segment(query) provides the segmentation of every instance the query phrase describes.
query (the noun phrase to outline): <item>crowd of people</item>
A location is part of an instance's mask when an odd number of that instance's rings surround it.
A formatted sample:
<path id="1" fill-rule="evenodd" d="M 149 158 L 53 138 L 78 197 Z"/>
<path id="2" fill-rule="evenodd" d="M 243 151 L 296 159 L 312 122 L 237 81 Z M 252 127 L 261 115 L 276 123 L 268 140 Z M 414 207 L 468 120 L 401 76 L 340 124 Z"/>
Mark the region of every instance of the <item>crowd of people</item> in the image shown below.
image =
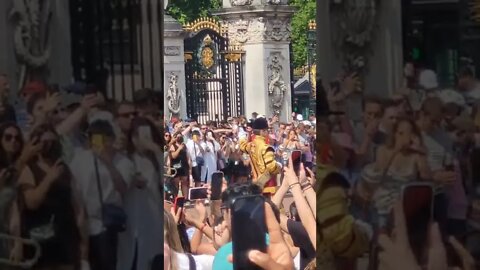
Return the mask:
<path id="1" fill-rule="evenodd" d="M 163 218 L 161 214 L 162 192 L 163 124 L 159 105 L 163 97 L 152 90 L 144 89 L 134 92 L 134 102 L 117 102 L 107 99 L 101 88 L 94 85 L 79 85 L 60 88 L 49 85 L 41 81 L 31 81 L 20 90 L 17 103 L 13 103 L 11 97 L 16 97 L 16 93 L 11 93 L 7 75 L 0 75 L 0 235 L 0 257 L 9 259 L 8 263 L 1 261 L 0 269 L 29 269 L 68 270 L 151 269 L 156 259 L 163 254 L 163 233 Z M 66 100 L 66 92 L 73 87 L 78 90 Z"/>
<path id="2" fill-rule="evenodd" d="M 315 259 L 316 253 L 316 230 L 315 221 L 316 215 L 315 190 L 317 186 L 315 174 L 316 168 L 316 118 L 314 114 L 307 117 L 293 113 L 287 122 L 279 121 L 279 115 L 268 117 L 254 113 L 250 119 L 243 116 L 229 118 L 223 122 L 198 123 L 193 119 L 170 118 L 165 129 L 165 149 L 164 157 L 166 169 L 165 177 L 164 228 L 165 238 L 164 269 L 178 270 L 207 269 L 221 270 L 234 269 L 245 269 L 238 265 L 243 258 L 234 252 L 241 244 L 256 248 L 262 240 L 248 237 L 249 231 L 259 229 L 246 220 L 240 225 L 234 222 L 235 217 L 234 208 L 235 202 L 249 196 L 262 197 L 265 202 L 264 216 L 260 221 L 266 228 L 268 246 L 267 250 L 252 250 L 243 255 L 253 264 L 252 269 L 316 269 Z M 192 197 L 193 190 L 204 187 L 207 195 L 200 199 Z M 300 153 L 299 160 L 301 165 L 295 168 L 293 152 Z M 216 195 L 215 185 L 221 185 L 221 197 Z M 250 241 L 246 243 L 237 237 L 239 229 L 241 235 Z M 254 216 L 255 206 L 247 211 L 250 216 Z M 221 182 L 214 180 L 220 176 Z M 180 204 L 181 198 L 186 201 Z"/>
<path id="3" fill-rule="evenodd" d="M 343 75 L 331 82 L 329 86 L 324 86 L 330 110 L 329 116 L 318 119 L 318 163 L 323 169 L 317 180 L 321 182 L 317 200 L 319 234 L 320 242 L 318 246 L 320 269 L 427 269 L 449 269 L 454 266 L 460 269 L 477 269 L 472 254 L 478 254 L 478 246 L 470 245 L 468 240 L 478 232 L 478 202 L 480 187 L 478 183 L 478 158 L 480 123 L 480 83 L 476 80 L 471 66 L 459 69 L 456 86 L 450 89 L 443 89 L 434 71 L 408 63 L 405 68 L 405 83 L 400 89 L 380 98 L 361 93 L 359 80 L 356 74 Z M 405 192 L 415 187 L 429 187 L 431 194 L 430 203 L 420 203 L 425 193 L 411 193 L 408 197 Z M 354 100 L 362 106 L 361 118 L 357 120 L 348 111 L 348 104 Z M 430 207 L 414 220 L 409 220 L 423 205 Z M 419 232 L 423 220 L 430 221 L 423 234 Z"/>
<path id="4" fill-rule="evenodd" d="M 405 66 L 405 84 L 386 98 L 360 94 L 358 77 L 354 74 L 339 76 L 326 87 L 329 117 L 305 116 L 293 113 L 287 117 L 258 115 L 231 117 L 224 121 L 198 122 L 194 119 L 164 118 L 161 111 L 163 96 L 148 88 L 134 92 L 133 102 L 108 100 L 100 87 L 93 85 L 74 85 L 61 89 L 41 81 L 31 81 L 23 87 L 14 104 L 6 74 L 0 76 L 0 258 L 9 258 L 9 264 L 0 264 L 1 270 L 28 267 L 32 269 L 131 270 L 157 269 L 186 270 L 200 269 L 226 270 L 250 263 L 252 269 L 354 269 L 385 270 L 408 269 L 475 269 L 480 249 L 468 241 L 480 228 L 480 191 L 478 163 L 480 155 L 480 86 L 471 67 L 460 68 L 455 88 L 443 90 L 434 71 L 417 67 L 410 63 Z M 423 235 L 412 235 L 412 214 L 422 205 L 418 197 L 405 197 L 407 187 L 428 187 L 431 191 L 431 202 L 416 222 L 428 221 Z M 361 96 L 361 118 L 352 117 L 349 104 Z M 248 198 L 261 198 L 262 210 L 242 207 L 239 202 L 252 203 Z M 266 233 L 266 240 L 251 237 L 256 229 Z M 244 254 L 236 253 L 241 247 L 250 247 Z M 75 98 L 65 99 L 66 92 Z"/>

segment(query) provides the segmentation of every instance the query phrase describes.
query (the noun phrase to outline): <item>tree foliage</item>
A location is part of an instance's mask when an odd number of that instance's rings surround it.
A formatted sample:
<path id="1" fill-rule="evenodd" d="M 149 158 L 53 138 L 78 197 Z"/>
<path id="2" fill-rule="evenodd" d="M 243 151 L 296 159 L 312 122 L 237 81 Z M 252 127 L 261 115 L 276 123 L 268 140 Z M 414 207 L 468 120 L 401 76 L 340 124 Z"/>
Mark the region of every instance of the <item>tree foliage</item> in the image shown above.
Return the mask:
<path id="1" fill-rule="evenodd" d="M 304 66 L 307 62 L 307 53 L 308 42 L 307 38 L 308 24 L 310 20 L 315 19 L 316 11 L 316 4 L 315 0 L 290 0 L 290 5 L 296 7 L 296 11 L 292 19 L 292 35 L 293 61 L 294 67 L 299 67 Z M 185 24 L 201 17 L 211 16 L 211 11 L 222 7 L 222 0 L 170 0 L 167 11 L 173 18 L 177 19 L 180 23 Z"/>
<path id="2" fill-rule="evenodd" d="M 167 9 L 167 13 L 177 20 L 182 24 L 185 24 L 199 18 L 204 17 L 211 16 L 211 11 L 222 7 L 221 0 L 170 0 L 169 5 Z"/>
<path id="3" fill-rule="evenodd" d="M 294 67 L 300 67 L 306 65 L 308 52 L 307 50 L 308 46 L 307 34 L 308 32 L 308 21 L 315 19 L 316 13 L 316 4 L 315 0 L 290 0 L 290 5 L 294 6 L 297 9 L 292 19 L 292 34 L 293 60 Z"/>

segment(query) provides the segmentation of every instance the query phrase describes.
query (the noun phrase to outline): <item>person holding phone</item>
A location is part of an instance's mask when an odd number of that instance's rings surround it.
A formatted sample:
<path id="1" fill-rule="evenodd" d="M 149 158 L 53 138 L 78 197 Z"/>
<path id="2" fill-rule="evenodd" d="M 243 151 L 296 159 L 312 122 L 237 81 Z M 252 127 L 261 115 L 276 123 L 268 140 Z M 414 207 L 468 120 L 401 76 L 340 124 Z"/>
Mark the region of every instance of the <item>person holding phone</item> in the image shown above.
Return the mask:
<path id="1" fill-rule="evenodd" d="M 168 261 L 170 262 L 166 269 L 177 270 L 207 269 L 212 269 L 212 266 L 214 257 L 209 255 L 194 255 L 186 252 L 182 246 L 179 230 L 178 224 L 182 216 L 180 215 L 175 216 L 165 210 L 164 211 L 164 231 L 165 243 L 168 248 L 165 253 L 165 257 L 169 255 Z"/>
<path id="2" fill-rule="evenodd" d="M 117 149 L 121 151 L 125 151 L 127 147 L 128 143 L 128 136 L 131 131 L 132 127 L 132 121 L 137 115 L 136 109 L 134 104 L 127 102 L 123 102 L 119 104 L 116 109 L 115 123 L 118 128 L 116 146 Z"/>
<path id="3" fill-rule="evenodd" d="M 205 159 L 204 157 L 205 151 L 202 145 L 201 138 L 201 134 L 199 129 L 195 128 L 192 132 L 192 139 L 188 140 L 187 144 L 186 144 L 188 152 L 190 158 L 192 163 L 191 174 L 196 187 L 201 186 L 202 182 L 202 169 L 205 165 Z"/>
<path id="4" fill-rule="evenodd" d="M 424 265 L 420 265 L 413 253 L 411 244 L 408 238 L 408 229 L 403 206 L 401 202 L 397 202 L 393 208 L 394 218 L 394 224 L 395 238 L 385 234 L 380 235 L 378 242 L 382 249 L 379 255 L 379 261 L 381 269 L 388 270 L 397 270 L 410 269 L 414 270 L 427 269 L 444 270 L 451 269 L 448 264 L 447 259 L 447 253 L 438 223 L 429 224 L 428 245 L 426 252 L 428 253 L 428 259 Z M 473 270 L 476 266 L 475 260 L 466 248 L 453 237 L 449 237 L 448 242 L 453 246 L 453 250 L 461 260 L 461 267 L 457 267 L 453 269 Z"/>
<path id="5" fill-rule="evenodd" d="M 220 151 L 220 145 L 215 138 L 212 130 L 206 129 L 205 135 L 204 139 L 201 145 L 205 152 L 204 153 L 203 157 L 205 161 L 204 165 L 202 168 L 202 182 L 209 184 L 211 181 L 213 173 L 217 171 L 218 151 Z"/>
<path id="6" fill-rule="evenodd" d="M 117 254 L 119 230 L 110 226 L 106 227 L 104 216 L 107 213 L 103 210 L 107 204 L 110 209 L 115 207 L 117 213 L 125 214 L 123 197 L 126 193 L 133 182 L 133 178 L 135 171 L 133 164 L 127 157 L 117 152 L 114 147 L 115 137 L 115 133 L 112 125 L 109 121 L 103 120 L 96 120 L 88 126 L 88 132 L 89 148 L 84 150 L 78 148 L 74 157 L 70 164 L 71 173 L 76 176 L 76 182 L 86 208 L 86 213 L 88 218 L 89 248 L 90 265 L 92 270 L 114 270 L 117 266 Z"/>
<path id="7" fill-rule="evenodd" d="M 35 239 L 40 243 L 42 250 L 42 255 L 33 269 L 74 269 L 82 260 L 82 265 L 88 265 L 89 260 L 88 251 L 88 236 L 84 233 L 87 225 L 82 200 L 78 192 L 75 174 L 70 170 L 62 160 L 62 147 L 54 127 L 45 124 L 39 126 L 33 130 L 31 136 L 39 138 L 42 148 L 37 157 L 29 161 L 21 173 L 18 182 L 20 190 L 20 200 L 19 209 L 21 213 L 22 237 Z M 28 257 L 32 255 L 32 250 L 26 249 L 23 254 Z"/>
<path id="8" fill-rule="evenodd" d="M 427 180 L 431 179 L 431 172 L 428 166 L 427 158 L 423 149 L 420 132 L 413 121 L 406 119 L 401 119 L 393 128 L 393 132 L 386 145 L 382 146 L 378 149 L 376 162 L 365 167 L 362 173 L 362 180 L 358 185 L 356 190 L 362 198 L 373 198 L 377 211 L 388 215 L 393 204 L 399 197 L 401 188 L 404 184 L 422 179 Z"/>
<path id="9" fill-rule="evenodd" d="M 256 220 L 256 222 L 264 222 L 264 234 L 268 234 L 269 242 L 267 251 L 262 251 L 249 248 L 246 246 L 257 247 L 262 244 L 262 239 L 258 239 L 256 243 L 248 240 L 238 244 L 248 250 L 247 259 L 254 266 L 260 267 L 258 269 L 274 270 L 278 269 L 287 270 L 293 269 L 293 259 L 287 244 L 282 234 L 279 223 L 278 209 L 274 210 L 269 202 L 263 202 L 264 211 L 257 211 L 256 214 L 264 212 L 262 221 Z M 248 184 L 235 184 L 227 188 L 222 195 L 222 211 L 225 225 L 224 232 L 221 237 L 225 237 L 229 240 L 232 239 L 233 234 L 240 235 L 257 235 L 258 231 L 252 231 L 252 228 L 239 221 L 238 216 L 233 218 L 233 215 L 242 214 L 232 210 L 236 200 L 240 201 L 247 198 L 261 197 L 262 191 L 257 185 L 250 183 Z M 213 263 L 213 268 L 208 269 L 231 269 L 237 255 L 232 247 L 235 243 L 229 242 L 220 247 Z M 238 208 L 243 208 L 242 212 L 248 209 L 254 210 L 257 206 L 252 208 L 247 205 Z M 261 216 L 251 214 L 251 218 L 260 218 Z M 241 241 L 247 238 L 238 239 L 238 237 L 233 241 Z M 234 226 L 233 222 L 239 222 Z M 235 226 L 235 233 L 232 231 Z M 243 206 L 243 203 L 238 204 Z M 221 236 L 214 236 L 217 238 Z"/>
<path id="10" fill-rule="evenodd" d="M 432 178 L 435 185 L 434 189 L 435 193 L 434 216 L 435 221 L 439 224 L 442 234 L 447 233 L 448 211 L 448 200 L 446 192 L 450 189 L 453 183 L 457 180 L 458 174 L 447 167 L 444 161 L 453 160 L 454 147 L 453 140 L 442 126 L 444 105 L 441 99 L 435 97 L 431 97 L 426 99 L 422 105 L 417 123 L 422 133 L 422 139 L 424 143 L 428 164 L 432 172 Z"/>
<path id="11" fill-rule="evenodd" d="M 281 153 L 285 165 L 286 164 L 287 164 L 289 158 L 292 151 L 296 150 L 300 150 L 302 149 L 297 132 L 293 129 L 288 132 L 288 136 L 280 147 Z"/>
<path id="12" fill-rule="evenodd" d="M 294 196 L 294 201 L 289 207 L 290 219 L 283 212 L 280 217 L 280 223 L 282 230 L 290 235 L 294 246 L 300 249 L 299 255 L 300 257 L 298 264 L 301 267 L 297 269 L 304 269 L 307 265 L 316 255 L 314 243 L 312 242 L 309 234 L 316 231 L 315 217 L 312 216 L 312 211 L 316 216 L 316 194 L 308 180 L 301 165 L 297 174 L 292 168 L 288 168 L 289 171 L 285 173 L 285 178 L 280 187 L 272 198 L 272 202 L 278 207 L 280 207 L 286 193 L 290 190 Z M 290 187 L 291 183 L 295 186 L 299 185 L 300 189 Z M 299 207 L 296 207 L 296 200 L 299 200 Z M 297 196 L 299 191 L 303 196 Z M 294 207 L 296 211 L 291 211 Z M 300 214 L 305 219 L 300 218 Z M 294 167 L 292 161 L 290 164 Z M 308 225 L 309 231 L 306 230 Z M 303 221 L 311 223 L 304 223 Z M 304 196 L 308 199 L 305 200 Z"/>
<path id="13" fill-rule="evenodd" d="M 170 146 L 169 153 L 170 163 L 172 167 L 176 170 L 176 174 L 174 178 L 174 182 L 177 187 L 181 185 L 182 196 L 187 196 L 190 185 L 189 180 L 189 174 L 191 166 L 191 159 L 189 158 L 186 146 L 183 140 L 184 139 L 182 133 L 176 132 L 173 137 L 174 143 Z"/>
<path id="14" fill-rule="evenodd" d="M 353 125 L 353 139 L 356 146 L 355 153 L 356 151 L 357 169 L 359 171 L 367 164 L 374 162 L 375 160 L 376 148 L 379 146 L 373 141 L 378 131 L 381 119 L 384 113 L 384 105 L 381 99 L 377 97 L 367 97 L 363 100 L 362 107 L 363 105 L 362 119 L 361 121 Z"/>
<path id="15" fill-rule="evenodd" d="M 151 145 L 155 143 L 153 138 L 159 138 L 160 135 L 155 133 L 154 125 L 146 118 L 139 117 L 132 120 L 132 128 L 128 138 L 128 157 L 132 161 L 135 168 L 135 174 L 129 187 L 124 196 L 124 206 L 128 217 L 127 224 L 127 231 L 119 235 L 119 248 L 117 270 L 123 269 L 127 270 L 136 269 L 148 269 L 150 263 L 156 255 L 161 254 L 162 250 L 161 244 L 163 241 L 162 235 L 158 233 L 158 228 L 162 228 L 163 224 L 160 214 L 162 197 L 159 188 L 160 170 L 160 164 L 156 154 L 153 151 Z"/>

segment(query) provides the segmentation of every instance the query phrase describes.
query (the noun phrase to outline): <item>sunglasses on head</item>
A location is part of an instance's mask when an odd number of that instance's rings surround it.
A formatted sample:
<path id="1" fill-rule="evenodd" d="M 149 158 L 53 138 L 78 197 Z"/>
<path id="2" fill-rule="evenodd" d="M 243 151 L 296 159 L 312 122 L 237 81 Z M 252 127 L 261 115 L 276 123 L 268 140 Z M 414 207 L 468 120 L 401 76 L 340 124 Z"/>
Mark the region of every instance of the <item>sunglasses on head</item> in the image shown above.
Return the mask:
<path id="1" fill-rule="evenodd" d="M 9 142 L 13 140 L 17 141 L 21 140 L 20 139 L 19 135 L 5 134 L 4 137 L 5 141 Z"/>

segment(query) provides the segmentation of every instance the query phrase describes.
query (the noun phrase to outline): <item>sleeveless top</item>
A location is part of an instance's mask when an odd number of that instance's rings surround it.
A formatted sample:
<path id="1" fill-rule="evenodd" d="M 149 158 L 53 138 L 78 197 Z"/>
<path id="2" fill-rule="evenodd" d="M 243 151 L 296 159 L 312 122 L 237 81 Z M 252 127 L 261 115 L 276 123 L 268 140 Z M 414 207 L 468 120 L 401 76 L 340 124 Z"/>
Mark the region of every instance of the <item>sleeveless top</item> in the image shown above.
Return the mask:
<path id="1" fill-rule="evenodd" d="M 374 195 L 374 202 L 375 206 L 379 212 L 389 212 L 400 195 L 402 187 L 406 184 L 411 182 L 418 181 L 419 174 L 416 162 L 417 159 L 413 156 L 408 158 L 404 158 L 404 162 L 400 165 L 392 163 L 384 175 L 379 172 L 372 172 L 373 168 L 370 168 L 372 174 L 377 174 L 372 178 L 377 178 L 380 185 Z M 365 171 L 368 171 L 367 167 Z"/>
<path id="2" fill-rule="evenodd" d="M 71 186 L 72 176 L 69 170 L 65 169 L 64 173 L 56 180 L 51 184 L 50 188 L 41 205 L 35 210 L 27 209 L 24 205 L 22 208 L 22 236 L 29 238 L 31 229 L 42 227 L 53 221 L 54 236 L 44 242 L 40 243 L 42 250 L 42 256 L 39 262 L 40 264 L 57 263 L 74 263 L 78 254 L 78 249 L 80 236 L 76 222 L 74 206 L 72 202 L 73 192 Z M 39 186 L 44 180 L 46 173 L 43 169 L 39 167 L 36 161 L 28 163 L 28 167 L 31 171 L 34 179 L 35 187 Z M 21 186 L 21 190 L 25 190 L 25 186 Z"/>
<path id="3" fill-rule="evenodd" d="M 186 168 L 186 167 L 188 164 L 188 154 L 186 146 L 179 154 L 177 157 L 178 158 L 172 158 L 171 161 L 171 166 L 173 167 L 178 166 L 179 163 L 181 166 L 181 168 Z M 173 145 L 175 151 L 179 148 L 177 145 Z"/>

